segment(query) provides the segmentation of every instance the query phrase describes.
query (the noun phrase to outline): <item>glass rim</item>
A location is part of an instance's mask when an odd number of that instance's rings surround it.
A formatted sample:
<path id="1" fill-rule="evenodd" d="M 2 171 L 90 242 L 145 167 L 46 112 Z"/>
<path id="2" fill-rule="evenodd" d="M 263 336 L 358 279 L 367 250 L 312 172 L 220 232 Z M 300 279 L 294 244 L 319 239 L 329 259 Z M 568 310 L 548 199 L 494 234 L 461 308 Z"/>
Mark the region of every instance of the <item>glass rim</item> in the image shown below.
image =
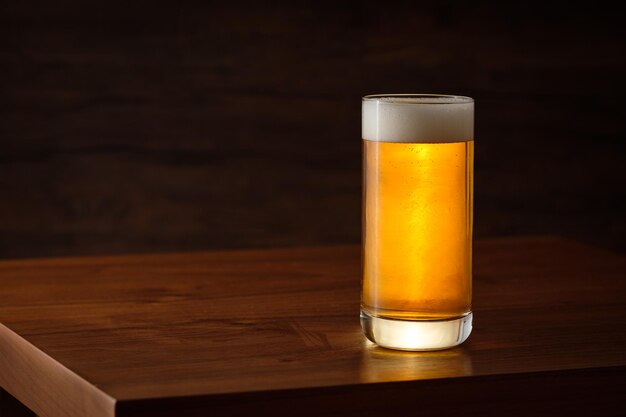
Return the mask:
<path id="1" fill-rule="evenodd" d="M 410 94 L 376 94 L 366 95 L 362 97 L 362 101 L 384 101 L 384 103 L 414 105 L 422 105 L 443 104 L 447 105 L 454 104 L 464 104 L 473 103 L 474 99 L 469 96 L 441 94 Z M 411 99 L 423 99 L 423 101 L 419 100 L 411 101 Z M 433 99 L 432 101 L 427 99 Z"/>

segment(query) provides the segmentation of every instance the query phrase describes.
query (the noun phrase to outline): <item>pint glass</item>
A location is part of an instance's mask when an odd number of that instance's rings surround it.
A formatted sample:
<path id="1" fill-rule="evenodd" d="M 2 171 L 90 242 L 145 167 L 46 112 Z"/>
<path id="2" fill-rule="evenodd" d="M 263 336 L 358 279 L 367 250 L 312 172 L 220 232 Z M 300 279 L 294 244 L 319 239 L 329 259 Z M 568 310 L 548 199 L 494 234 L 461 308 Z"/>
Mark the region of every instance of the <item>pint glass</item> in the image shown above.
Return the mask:
<path id="1" fill-rule="evenodd" d="M 408 95 L 373 95 L 362 98 L 363 179 L 363 257 L 361 303 L 361 324 L 367 338 L 380 346 L 405 350 L 433 350 L 449 348 L 465 341 L 471 332 L 473 187 L 474 101 L 470 97 L 439 95 L 412 94 Z"/>

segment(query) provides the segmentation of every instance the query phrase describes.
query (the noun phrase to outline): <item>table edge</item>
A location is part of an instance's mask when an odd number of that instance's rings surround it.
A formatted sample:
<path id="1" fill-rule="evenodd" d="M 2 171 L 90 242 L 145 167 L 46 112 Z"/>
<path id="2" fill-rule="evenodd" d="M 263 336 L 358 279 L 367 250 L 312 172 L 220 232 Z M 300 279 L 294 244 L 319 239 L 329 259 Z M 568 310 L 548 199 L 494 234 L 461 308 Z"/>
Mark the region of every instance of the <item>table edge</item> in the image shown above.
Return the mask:
<path id="1" fill-rule="evenodd" d="M 303 399 L 314 401 L 321 401 L 325 399 L 336 402 L 338 398 L 346 397 L 346 406 L 351 400 L 350 394 L 361 398 L 375 397 L 381 390 L 389 393 L 400 392 L 416 394 L 415 400 L 424 399 L 419 395 L 453 396 L 471 386 L 492 387 L 498 386 L 502 390 L 506 385 L 527 386 L 530 391 L 557 383 L 582 386 L 588 389 L 600 391 L 605 387 L 598 385 L 598 381 L 621 381 L 626 375 L 626 365 L 616 365 L 603 367 L 577 368 L 558 370 L 522 372 L 498 374 L 400 381 L 370 382 L 366 383 L 241 392 L 234 392 L 165 397 L 125 399 L 117 399 L 115 416 L 136 416 L 149 411 L 151 415 L 160 416 L 158 410 L 165 413 L 169 410 L 181 410 L 181 407 L 235 407 L 244 403 L 258 403 L 271 402 L 273 407 L 283 402 L 292 405 Z M 626 385 L 615 384 L 615 389 L 626 395 Z M 376 401 L 370 398 L 366 401 Z"/>
<path id="2" fill-rule="evenodd" d="M 0 367 L 0 385 L 14 397 L 36 413 L 40 415 L 51 416 L 68 416 L 67 408 L 60 404 L 69 404 L 72 411 L 69 415 L 83 415 L 93 417 L 114 417 L 116 400 L 111 396 L 50 356 L 0 322 L 0 357 L 4 363 L 10 365 Z M 61 402 L 61 397 L 67 401 Z"/>

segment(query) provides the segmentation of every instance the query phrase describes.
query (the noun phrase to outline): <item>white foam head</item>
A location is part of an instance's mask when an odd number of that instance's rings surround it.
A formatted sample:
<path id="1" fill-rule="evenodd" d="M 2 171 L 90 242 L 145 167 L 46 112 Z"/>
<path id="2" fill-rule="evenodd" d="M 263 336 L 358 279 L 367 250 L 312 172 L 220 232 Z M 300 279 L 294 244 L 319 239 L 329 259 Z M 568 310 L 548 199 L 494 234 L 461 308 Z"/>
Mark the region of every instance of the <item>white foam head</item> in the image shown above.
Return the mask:
<path id="1" fill-rule="evenodd" d="M 434 143 L 467 141 L 473 140 L 474 132 L 474 101 L 470 97 L 439 95 L 376 95 L 364 97 L 362 103 L 362 135 L 363 139 L 374 141 L 393 142 Z"/>

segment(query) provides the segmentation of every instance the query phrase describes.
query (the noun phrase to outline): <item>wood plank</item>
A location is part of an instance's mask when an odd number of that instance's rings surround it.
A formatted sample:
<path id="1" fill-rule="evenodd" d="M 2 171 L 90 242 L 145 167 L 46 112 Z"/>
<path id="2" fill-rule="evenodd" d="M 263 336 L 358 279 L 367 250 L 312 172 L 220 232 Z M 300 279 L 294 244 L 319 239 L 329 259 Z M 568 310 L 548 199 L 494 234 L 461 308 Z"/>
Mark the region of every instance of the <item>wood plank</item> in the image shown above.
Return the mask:
<path id="1" fill-rule="evenodd" d="M 14 332 L 0 323 L 0 355 L 4 365 L 0 370 L 0 385 L 5 388 L 8 392 L 42 417 L 53 416 L 113 416 L 115 404 L 114 399 L 93 385 L 62 365 Z"/>
<path id="2" fill-rule="evenodd" d="M 0 353 L 12 360 L 0 362 L 0 384 L 36 412 L 52 417 L 91 406 L 90 416 L 180 415 L 183 409 L 191 416 L 203 414 L 208 407 L 224 415 L 279 408 L 310 415 L 314 406 L 357 413 L 392 405 L 399 410 L 419 406 L 430 412 L 448 397 L 458 401 L 444 406 L 451 411 L 467 406 L 495 415 L 486 404 L 493 404 L 510 415 L 523 415 L 522 410 L 556 410 L 559 405 L 578 416 L 593 409 L 626 412 L 615 396 L 626 393 L 622 381 L 626 368 L 626 334 L 620 330 L 626 307 L 625 257 L 551 236 L 484 240 L 476 242 L 474 292 L 475 330 L 467 343 L 453 350 L 431 353 L 400 353 L 378 348 L 363 339 L 358 322 L 360 248 L 345 246 L 4 261 L 0 262 Z M 46 408 L 53 397 L 60 408 Z"/>

